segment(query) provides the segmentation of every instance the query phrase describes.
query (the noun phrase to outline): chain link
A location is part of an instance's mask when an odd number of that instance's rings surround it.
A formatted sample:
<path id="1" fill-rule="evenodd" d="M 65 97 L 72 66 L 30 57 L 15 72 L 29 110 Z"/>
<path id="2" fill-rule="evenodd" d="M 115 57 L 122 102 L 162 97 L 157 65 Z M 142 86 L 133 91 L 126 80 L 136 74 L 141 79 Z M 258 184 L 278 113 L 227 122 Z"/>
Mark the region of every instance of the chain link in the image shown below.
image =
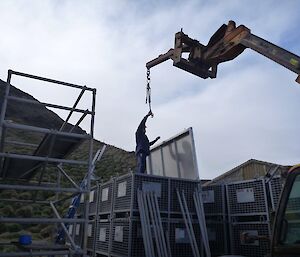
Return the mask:
<path id="1" fill-rule="evenodd" d="M 150 69 L 147 69 L 146 77 L 147 79 L 146 95 L 146 105 L 148 102 L 149 106 L 150 112 L 151 110 L 151 93 L 150 80 L 151 82 L 150 75 Z"/>

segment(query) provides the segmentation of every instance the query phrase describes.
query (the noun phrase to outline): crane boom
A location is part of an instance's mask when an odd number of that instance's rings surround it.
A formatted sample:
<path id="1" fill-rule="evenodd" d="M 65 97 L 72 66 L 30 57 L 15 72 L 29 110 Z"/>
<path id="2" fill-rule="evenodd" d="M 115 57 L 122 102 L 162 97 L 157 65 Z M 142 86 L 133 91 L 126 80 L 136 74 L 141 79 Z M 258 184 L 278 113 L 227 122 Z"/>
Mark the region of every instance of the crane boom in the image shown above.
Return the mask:
<path id="1" fill-rule="evenodd" d="M 181 31 L 176 33 L 174 47 L 167 52 L 150 61 L 146 64 L 147 70 L 169 59 L 173 59 L 173 65 L 202 78 L 216 78 L 217 72 L 217 67 L 220 63 L 232 60 L 242 53 L 247 47 L 259 53 L 285 67 L 298 75 L 296 82 L 300 83 L 300 57 L 251 33 L 250 29 L 241 24 L 237 28 L 234 21 L 229 21 L 228 25 L 223 24 L 214 34 L 206 46 L 205 46 L 195 39 L 192 39 Z M 183 57 L 183 53 L 189 53 L 188 58 Z"/>

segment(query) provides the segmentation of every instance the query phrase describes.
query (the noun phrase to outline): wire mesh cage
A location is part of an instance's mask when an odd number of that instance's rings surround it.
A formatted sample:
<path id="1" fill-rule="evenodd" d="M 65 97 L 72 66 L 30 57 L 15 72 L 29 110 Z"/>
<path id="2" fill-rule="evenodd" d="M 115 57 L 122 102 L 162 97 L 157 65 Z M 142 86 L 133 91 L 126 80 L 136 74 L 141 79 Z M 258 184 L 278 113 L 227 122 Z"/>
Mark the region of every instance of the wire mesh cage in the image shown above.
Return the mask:
<path id="1" fill-rule="evenodd" d="M 130 221 L 122 220 L 114 220 L 113 223 L 111 237 L 112 235 L 111 244 L 111 254 L 114 255 L 125 256 L 129 256 L 129 243 L 131 240 L 131 229 L 132 229 Z"/>
<path id="2" fill-rule="evenodd" d="M 177 189 L 180 193 L 184 192 L 188 208 L 191 213 L 195 214 L 196 212 L 194 201 L 194 192 L 196 192 L 199 188 L 199 181 L 182 179 L 170 179 L 170 213 L 181 213 L 181 210 L 177 194 Z"/>
<path id="3" fill-rule="evenodd" d="M 131 212 L 138 211 L 137 193 L 139 189 L 145 192 L 150 191 L 154 192 L 158 197 L 158 202 L 160 211 L 164 212 L 168 212 L 168 204 L 169 194 L 168 187 L 169 179 L 165 177 L 161 177 L 157 176 L 141 174 L 127 174 L 116 179 L 115 186 L 114 199 L 114 203 L 113 212 Z"/>
<path id="4" fill-rule="evenodd" d="M 118 211 L 130 211 L 131 207 L 132 197 L 132 190 L 134 186 L 133 176 L 134 176 L 132 173 L 116 178 L 115 184 L 114 197 L 114 204 L 113 209 L 115 212 Z"/>
<path id="5" fill-rule="evenodd" d="M 208 186 L 202 187 L 202 197 L 204 208 L 205 215 L 225 215 L 226 213 L 226 205 L 225 190 L 225 186 L 223 185 L 210 185 L 212 186 Z"/>
<path id="6" fill-rule="evenodd" d="M 249 223 L 232 223 L 230 228 L 231 230 L 231 240 L 230 240 L 232 247 L 232 254 L 238 254 L 251 257 L 263 257 L 270 252 L 270 240 L 266 239 L 270 236 L 270 228 L 269 223 L 258 223 L 253 222 Z M 261 236 L 266 237 L 263 239 L 251 240 L 247 241 L 243 240 L 242 233 L 246 233 L 250 236 Z"/>
<path id="7" fill-rule="evenodd" d="M 179 219 L 172 219 L 170 220 L 169 229 L 169 235 L 170 245 L 172 256 L 173 257 L 193 256 L 193 254 L 190 241 L 186 227 L 184 221 Z M 199 223 L 198 225 L 197 221 L 193 221 L 193 228 L 195 236 L 196 241 L 198 246 L 198 249 L 201 249 L 201 237 Z"/>
<path id="8" fill-rule="evenodd" d="M 96 232 L 95 234 L 96 230 L 96 224 L 97 226 L 95 218 L 91 220 L 90 220 L 88 224 L 87 231 L 87 249 L 92 252 L 94 251 L 95 242 Z"/>
<path id="9" fill-rule="evenodd" d="M 99 187 L 99 195 L 98 218 L 96 235 L 95 250 L 97 254 L 113 256 L 119 257 L 124 256 L 140 257 L 145 256 L 145 250 L 141 223 L 140 218 L 140 209 L 138 203 L 138 194 L 145 193 L 145 201 L 150 201 L 153 205 L 156 198 L 158 208 L 149 212 L 159 216 L 162 222 L 162 229 L 168 243 L 171 236 L 170 228 L 176 224 L 180 224 L 178 228 L 173 228 L 173 238 L 174 240 L 173 251 L 175 255 L 181 253 L 180 256 L 187 256 L 187 250 L 190 246 L 189 242 L 185 243 L 180 241 L 181 234 L 186 233 L 185 228 L 185 224 L 182 218 L 182 211 L 178 202 L 177 189 L 184 194 L 188 208 L 188 212 L 192 212 L 192 217 L 196 219 L 196 210 L 195 206 L 194 193 L 199 191 L 199 181 L 185 179 L 171 178 L 153 175 L 129 173 L 125 175 L 115 178 Z M 193 224 L 198 241 L 200 236 L 200 229 L 198 220 L 195 220 Z M 170 222 L 171 213 L 175 213 L 177 218 L 180 216 L 181 223 Z M 142 223 L 149 227 L 147 232 L 151 231 L 154 240 L 155 231 L 152 224 Z"/>
<path id="10" fill-rule="evenodd" d="M 96 215 L 97 209 L 97 203 L 99 190 L 98 187 L 94 187 L 89 194 L 89 215 Z"/>
<path id="11" fill-rule="evenodd" d="M 228 209 L 229 215 L 245 215 L 260 214 L 264 214 L 268 213 L 268 207 L 266 191 L 265 184 L 263 179 L 258 179 L 256 180 L 250 180 L 228 184 L 226 186 L 228 201 L 227 200 L 228 205 Z"/>
<path id="12" fill-rule="evenodd" d="M 99 214 L 106 213 L 110 213 L 112 208 L 113 196 L 114 181 L 112 178 L 111 180 L 105 183 L 100 185 L 99 190 L 99 198 L 98 202 L 99 206 Z"/>
<path id="13" fill-rule="evenodd" d="M 111 251 L 110 249 L 111 256 L 115 256 L 140 257 L 145 256 L 145 252 L 143 238 L 141 222 L 139 218 L 135 218 L 131 219 L 113 219 L 111 238 Z M 162 224 L 165 233 L 167 230 L 167 222 L 163 221 Z"/>
<path id="14" fill-rule="evenodd" d="M 208 238 L 212 256 L 218 256 L 222 255 L 227 254 L 229 253 L 228 240 L 228 225 L 227 221 L 223 219 L 223 216 L 210 216 L 208 220 L 208 218 L 206 218 L 206 223 Z"/>
<path id="15" fill-rule="evenodd" d="M 98 219 L 97 226 L 97 228 L 95 240 L 95 253 L 99 254 L 108 255 L 109 251 L 110 230 L 111 226 L 110 222 L 106 220 L 102 220 Z"/>

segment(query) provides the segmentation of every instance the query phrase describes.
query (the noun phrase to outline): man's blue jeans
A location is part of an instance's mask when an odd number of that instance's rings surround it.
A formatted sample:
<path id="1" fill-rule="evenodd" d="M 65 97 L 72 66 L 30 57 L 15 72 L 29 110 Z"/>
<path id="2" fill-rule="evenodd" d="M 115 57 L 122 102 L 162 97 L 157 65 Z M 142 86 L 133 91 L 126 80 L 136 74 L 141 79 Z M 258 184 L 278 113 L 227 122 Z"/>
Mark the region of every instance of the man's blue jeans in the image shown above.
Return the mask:
<path id="1" fill-rule="evenodd" d="M 137 173 L 146 173 L 146 159 L 147 155 L 143 152 L 139 152 L 137 155 Z"/>

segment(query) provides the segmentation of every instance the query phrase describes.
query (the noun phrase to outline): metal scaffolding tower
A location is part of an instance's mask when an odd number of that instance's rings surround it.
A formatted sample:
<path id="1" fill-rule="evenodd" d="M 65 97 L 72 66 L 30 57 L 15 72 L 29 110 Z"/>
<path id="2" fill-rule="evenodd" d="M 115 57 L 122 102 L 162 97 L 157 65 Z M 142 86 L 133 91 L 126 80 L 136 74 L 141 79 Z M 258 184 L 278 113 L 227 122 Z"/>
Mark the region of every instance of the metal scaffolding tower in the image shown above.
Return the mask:
<path id="1" fill-rule="evenodd" d="M 14 240 L 0 242 L 1 245 L 16 245 L 16 252 L 0 253 L 0 257 L 21 256 L 87 256 L 87 238 L 89 201 L 88 199 L 91 188 L 91 180 L 93 169 L 93 136 L 95 109 L 96 89 L 23 73 L 9 70 L 0 118 L 0 190 L 14 190 L 21 193 L 28 192 L 32 199 L 0 199 L 0 202 L 11 202 L 15 204 L 42 205 L 52 210 L 50 217 L 41 216 L 37 217 L 20 217 L 12 216 L 0 217 L 0 223 L 29 224 L 51 224 L 56 225 L 56 230 L 61 228 L 65 229 L 66 240 L 65 244 L 60 245 L 50 241 L 34 242 L 27 245 Z M 73 106 L 69 107 L 55 104 L 40 102 L 34 99 L 24 98 L 10 94 L 12 76 L 18 76 L 52 84 L 69 87 L 80 91 L 79 95 Z M 9 100 L 16 104 L 27 104 L 33 106 L 53 108 L 68 111 L 68 116 L 59 128 L 46 128 L 33 125 L 16 123 L 6 119 L 6 115 Z M 82 216 L 64 217 L 63 213 L 67 210 L 63 204 L 70 203 L 71 198 L 80 194 L 84 195 L 85 201 L 85 208 Z M 78 244 L 74 242 L 66 227 L 74 223 L 83 225 L 84 235 L 82 241 Z M 11 140 L 15 130 L 19 133 L 25 133 L 35 134 L 40 139 L 38 145 L 31 142 L 20 142 L 19 138 Z M 79 160 L 69 155 L 84 141 L 88 141 L 88 148 L 85 160 Z M 86 176 L 86 187 L 80 187 L 79 181 L 73 178 L 69 171 L 71 167 L 78 172 L 82 170 L 82 178 Z M 84 94 L 89 94 L 92 100 L 89 109 L 84 110 L 77 107 Z M 79 128 L 79 124 L 86 118 L 89 118 L 89 129 L 87 133 Z M 82 115 L 74 126 L 69 121 L 73 112 Z M 11 144 L 24 147 L 22 152 L 15 151 Z M 45 192 L 53 196 L 39 199 Z M 24 152 L 24 148 L 32 150 Z"/>

